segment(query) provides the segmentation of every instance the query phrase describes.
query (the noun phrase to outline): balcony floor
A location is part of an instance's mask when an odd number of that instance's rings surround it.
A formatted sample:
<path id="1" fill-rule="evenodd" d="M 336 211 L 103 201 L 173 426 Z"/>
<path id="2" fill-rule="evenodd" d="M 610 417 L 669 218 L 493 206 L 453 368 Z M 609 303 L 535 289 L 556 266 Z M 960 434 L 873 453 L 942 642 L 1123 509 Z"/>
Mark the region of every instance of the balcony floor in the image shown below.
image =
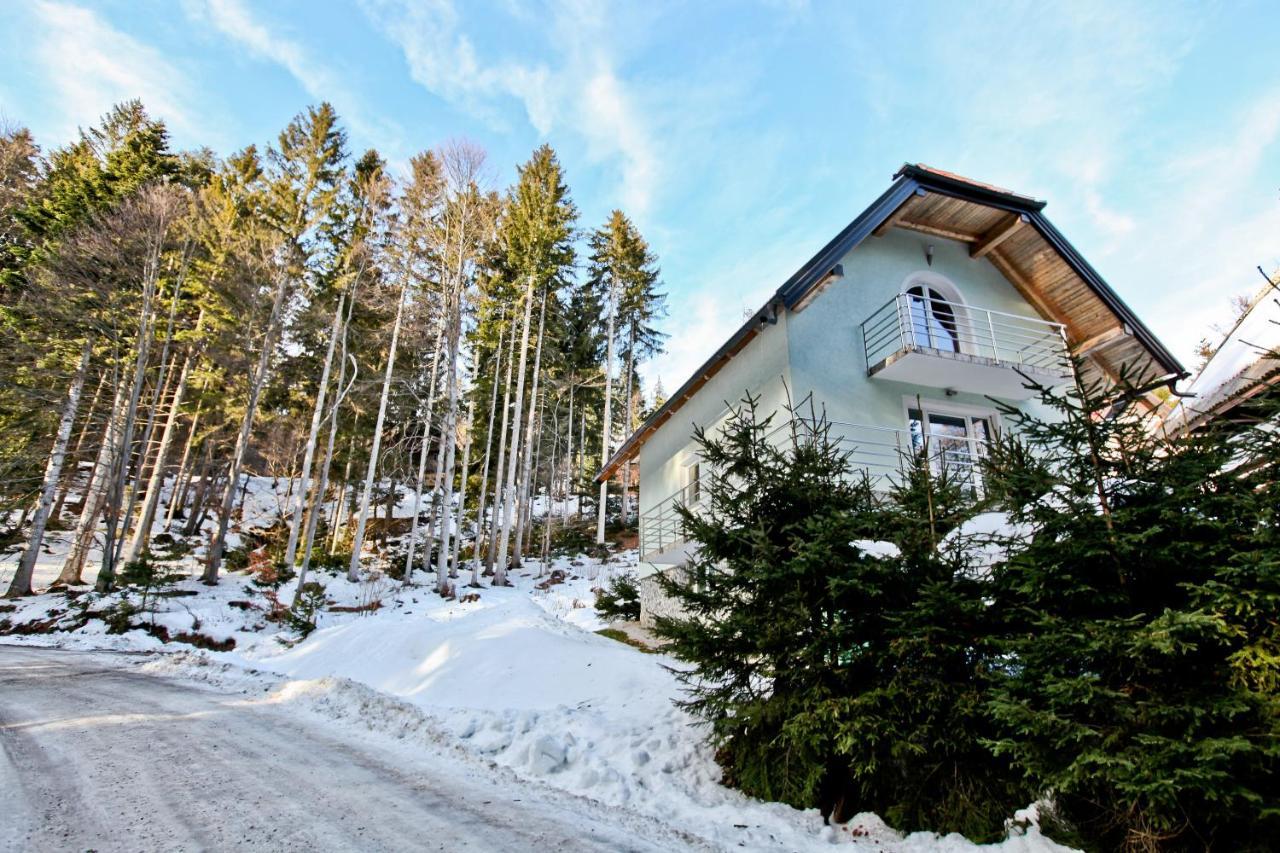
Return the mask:
<path id="1" fill-rule="evenodd" d="M 909 348 L 896 352 L 870 368 L 871 378 L 979 394 L 1014 401 L 1028 400 L 1035 394 L 1025 386 L 1026 379 L 1019 374 L 1019 370 L 1038 381 L 1051 386 L 1060 383 L 1070 375 L 1065 368 L 1053 370 L 998 360 L 983 356 L 924 348 Z"/>

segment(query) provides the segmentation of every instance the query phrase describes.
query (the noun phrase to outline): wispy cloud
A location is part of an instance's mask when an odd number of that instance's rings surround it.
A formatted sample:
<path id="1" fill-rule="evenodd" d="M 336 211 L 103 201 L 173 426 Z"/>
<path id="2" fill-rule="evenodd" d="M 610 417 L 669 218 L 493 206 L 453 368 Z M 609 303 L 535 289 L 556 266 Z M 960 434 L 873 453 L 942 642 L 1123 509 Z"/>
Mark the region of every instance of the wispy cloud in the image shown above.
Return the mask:
<path id="1" fill-rule="evenodd" d="M 345 121 L 365 143 L 395 151 L 403 134 L 395 123 L 372 113 L 366 107 L 368 100 L 350 89 L 341 74 L 316 57 L 300 42 L 272 28 L 258 17 L 240 0 L 188 0 L 184 6 L 189 18 L 212 25 L 219 32 L 246 50 L 250 56 L 281 66 L 314 100 L 331 102 Z"/>
<path id="2" fill-rule="evenodd" d="M 205 142 L 213 141 L 193 110 L 193 87 L 187 75 L 158 50 L 117 29 L 95 11 L 67 3 L 38 0 L 29 9 L 36 23 L 34 55 L 42 74 L 53 87 L 63 127 L 58 128 L 59 136 L 70 137 L 76 132 L 76 123 L 105 113 L 115 103 L 139 97 L 151 113 L 165 120 L 169 127 L 187 137 Z"/>
<path id="3" fill-rule="evenodd" d="M 614 166 L 622 202 L 631 214 L 643 220 L 650 212 L 661 183 L 660 158 L 651 120 L 643 112 L 631 85 L 618 74 L 609 48 L 610 40 L 597 9 L 584 4 L 559 5 L 548 30 L 556 38 L 557 63 L 531 62 L 506 56 L 482 56 L 464 28 L 457 9 L 450 0 L 415 2 L 404 0 L 367 0 L 364 5 L 368 17 L 388 39 L 400 47 L 414 81 L 451 104 L 501 130 L 507 121 L 502 102 L 513 98 L 521 104 L 527 121 L 543 138 L 564 131 L 583 140 L 589 159 Z"/>

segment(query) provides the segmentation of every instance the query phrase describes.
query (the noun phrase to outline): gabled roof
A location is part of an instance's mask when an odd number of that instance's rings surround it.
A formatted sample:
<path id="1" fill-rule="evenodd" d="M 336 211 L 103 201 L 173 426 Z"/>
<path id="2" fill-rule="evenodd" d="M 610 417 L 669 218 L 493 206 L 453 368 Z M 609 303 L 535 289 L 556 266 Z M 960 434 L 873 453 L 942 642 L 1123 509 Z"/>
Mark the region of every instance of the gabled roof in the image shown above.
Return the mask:
<path id="1" fill-rule="evenodd" d="M 741 326 L 671 397 L 632 434 L 598 474 L 597 481 L 610 477 L 651 435 L 783 309 L 801 310 L 817 289 L 829 281 L 842 258 L 868 238 L 898 228 L 968 243 L 972 257 L 986 257 L 1046 319 L 1063 323 L 1074 352 L 1086 359 L 1087 379 L 1117 380 L 1121 365 L 1128 366 L 1131 379 L 1171 381 L 1188 375 L 1182 366 L 1042 213 L 1045 202 L 920 164 L 904 164 L 888 189 L 778 288 L 773 297 Z"/>

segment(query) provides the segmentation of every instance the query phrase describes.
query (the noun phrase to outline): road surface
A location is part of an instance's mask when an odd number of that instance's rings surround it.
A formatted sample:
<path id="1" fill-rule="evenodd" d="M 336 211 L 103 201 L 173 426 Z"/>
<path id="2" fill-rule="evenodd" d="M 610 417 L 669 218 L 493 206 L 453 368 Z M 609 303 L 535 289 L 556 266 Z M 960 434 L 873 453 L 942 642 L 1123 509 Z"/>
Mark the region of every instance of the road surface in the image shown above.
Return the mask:
<path id="1" fill-rule="evenodd" d="M 112 655 L 0 645 L 0 851 L 294 850 L 351 851 L 441 850 L 504 851 L 650 851 L 688 849 L 690 841 L 655 821 L 540 786 L 514 782 L 510 776 L 423 746 L 422 752 L 343 738 L 344 725 L 247 697 L 131 671 Z"/>

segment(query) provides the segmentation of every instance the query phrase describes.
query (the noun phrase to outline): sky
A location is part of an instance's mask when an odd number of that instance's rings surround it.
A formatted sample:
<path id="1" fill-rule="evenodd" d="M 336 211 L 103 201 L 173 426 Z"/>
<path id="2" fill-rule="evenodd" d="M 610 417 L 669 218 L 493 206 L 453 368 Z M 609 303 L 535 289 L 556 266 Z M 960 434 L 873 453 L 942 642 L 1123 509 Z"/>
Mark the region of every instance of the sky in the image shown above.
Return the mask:
<path id="1" fill-rule="evenodd" d="M 535 146 L 548 141 L 559 154 L 585 229 L 599 226 L 616 207 L 632 217 L 659 256 L 668 299 L 667 352 L 643 369 L 647 380 L 674 390 L 786 278 L 883 191 L 902 162 L 922 162 L 1047 200 L 1046 214 L 1189 368 L 1196 341 L 1229 322 L 1231 296 L 1254 293 L 1263 282 L 1256 269 L 1280 267 L 1280 64 L 1274 60 L 1280 5 L 1264 2 L 894 3 L 765 0 L 757 2 L 393 0 L 249 2 L 245 0 L 28 0 L 0 4 L 0 118 L 29 127 L 46 150 L 66 143 L 119 100 L 137 97 L 169 125 L 176 148 L 208 146 L 220 154 L 270 142 L 293 115 L 322 99 L 333 104 L 348 129 L 352 149 L 376 148 L 398 169 L 415 153 L 454 138 L 472 139 L 488 151 L 493 185 L 504 188 Z"/>

